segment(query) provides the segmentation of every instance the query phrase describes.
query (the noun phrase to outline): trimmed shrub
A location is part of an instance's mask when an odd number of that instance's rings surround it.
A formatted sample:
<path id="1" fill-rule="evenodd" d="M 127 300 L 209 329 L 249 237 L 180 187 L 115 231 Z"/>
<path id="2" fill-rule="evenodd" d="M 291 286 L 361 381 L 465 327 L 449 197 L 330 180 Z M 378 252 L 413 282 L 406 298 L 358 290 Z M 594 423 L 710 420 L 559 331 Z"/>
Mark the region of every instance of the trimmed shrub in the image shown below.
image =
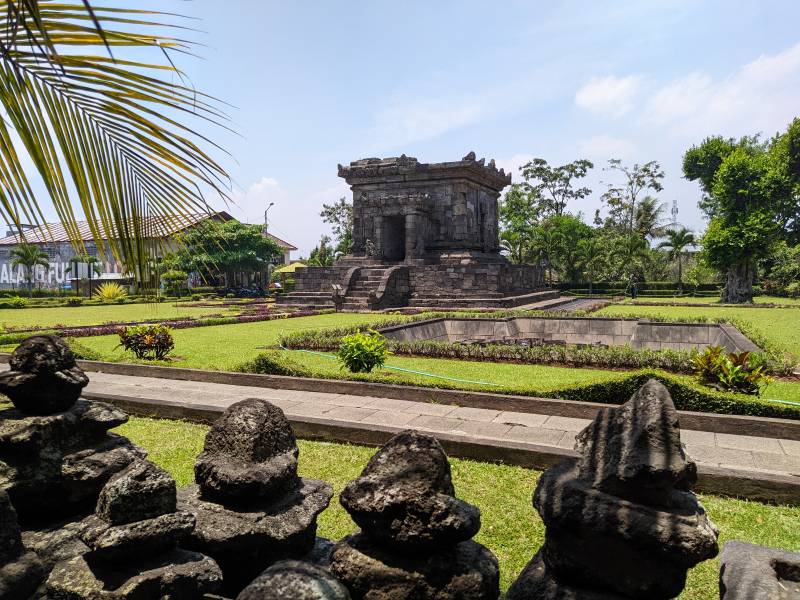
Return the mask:
<path id="1" fill-rule="evenodd" d="M 374 329 L 367 332 L 360 332 L 349 335 L 342 338 L 337 355 L 339 360 L 342 364 L 342 368 L 347 368 L 353 373 L 369 373 L 376 367 L 384 366 L 388 354 L 386 347 L 386 339 Z"/>
<path id="2" fill-rule="evenodd" d="M 74 307 L 83 305 L 84 299 L 81 297 L 75 296 L 65 298 L 65 305 Z"/>
<path id="3" fill-rule="evenodd" d="M 63 338 L 78 359 L 97 361 L 101 361 L 105 359 L 102 354 L 84 345 L 75 339 L 73 338 Z"/>
<path id="4" fill-rule="evenodd" d="M 250 361 L 240 364 L 233 369 L 239 372 L 261 374 L 302 377 L 307 377 L 312 374 L 304 367 L 281 352 L 274 350 L 263 352 Z"/>
<path id="5" fill-rule="evenodd" d="M 137 359 L 154 360 L 163 360 L 174 348 L 174 341 L 171 334 L 171 328 L 161 324 L 141 325 L 126 327 L 119 331 L 120 343 L 117 347 L 122 347 L 127 351 L 132 351 Z"/>
<path id="6" fill-rule="evenodd" d="M 2 302 L 0 302 L 0 308 L 18 309 L 22 309 L 27 307 L 28 303 L 27 299 L 22 297 L 17 296 L 13 296 Z"/>

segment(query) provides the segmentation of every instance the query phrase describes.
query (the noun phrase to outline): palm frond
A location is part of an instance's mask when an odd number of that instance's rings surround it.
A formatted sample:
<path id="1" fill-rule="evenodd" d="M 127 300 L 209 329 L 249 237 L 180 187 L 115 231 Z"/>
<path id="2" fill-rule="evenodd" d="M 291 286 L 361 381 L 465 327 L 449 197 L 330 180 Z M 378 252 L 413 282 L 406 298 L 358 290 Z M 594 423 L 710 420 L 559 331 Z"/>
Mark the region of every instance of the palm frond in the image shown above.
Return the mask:
<path id="1" fill-rule="evenodd" d="M 184 39 L 163 35 L 159 32 L 185 28 L 164 21 L 172 15 L 152 11 L 92 6 L 85 0 L 75 3 L 46 0 L 0 0 L 0 122 L 0 218 L 20 229 L 21 222 L 44 224 L 43 199 L 35 197 L 22 157 L 29 156 L 66 231 L 79 253 L 84 251 L 78 229 L 75 206 L 80 206 L 100 251 L 107 239 L 115 257 L 133 273 L 142 273 L 153 249 L 155 234 L 148 225 L 160 219 L 169 221 L 193 213 L 211 213 L 205 193 L 228 197 L 229 177 L 212 154 L 223 150 L 195 130 L 197 119 L 226 128 L 226 118 L 218 101 L 188 86 L 169 53 L 191 53 L 193 45 Z M 127 60 L 109 54 L 112 48 L 152 48 L 165 58 L 164 63 Z M 15 146 L 12 131 L 19 139 Z"/>

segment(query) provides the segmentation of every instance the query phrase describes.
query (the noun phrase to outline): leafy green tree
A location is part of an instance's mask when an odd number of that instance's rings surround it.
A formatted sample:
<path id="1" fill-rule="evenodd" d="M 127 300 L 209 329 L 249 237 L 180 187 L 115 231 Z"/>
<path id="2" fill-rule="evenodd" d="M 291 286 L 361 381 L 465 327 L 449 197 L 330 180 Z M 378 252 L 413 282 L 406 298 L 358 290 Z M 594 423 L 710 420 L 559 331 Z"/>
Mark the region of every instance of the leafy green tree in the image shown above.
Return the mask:
<path id="1" fill-rule="evenodd" d="M 774 289 L 779 293 L 785 293 L 786 288 L 793 283 L 800 282 L 800 245 L 791 247 L 784 241 L 780 241 L 773 252 L 768 259 L 768 273 L 767 280 L 770 287 Z"/>
<path id="2" fill-rule="evenodd" d="M 588 282 L 589 286 L 589 294 L 593 294 L 593 285 L 607 265 L 608 256 L 606 247 L 604 241 L 596 234 L 590 237 L 581 239 L 577 242 L 578 259 L 578 263 L 583 275 Z"/>
<path id="3" fill-rule="evenodd" d="M 47 254 L 40 249 L 38 245 L 27 243 L 22 243 L 14 247 L 10 252 L 11 264 L 12 268 L 24 267 L 28 284 L 29 291 L 32 295 L 33 284 L 35 277 L 36 268 L 40 266 L 46 269 L 49 268 L 49 259 Z"/>
<path id="4" fill-rule="evenodd" d="M 615 228 L 624 233 L 633 233 L 636 229 L 636 216 L 640 201 L 651 192 L 660 192 L 663 188 L 661 183 L 665 175 L 658 161 L 650 161 L 641 165 L 637 163 L 631 166 L 625 166 L 620 159 L 610 159 L 605 170 L 611 172 L 615 172 L 621 175 L 623 179 L 622 184 L 608 184 L 607 189 L 600 198 L 608 206 L 608 214 L 607 225 Z"/>
<path id="5" fill-rule="evenodd" d="M 334 250 L 330 247 L 331 237 L 324 235 L 321 236 L 319 244 L 311 251 L 309 255 L 308 264 L 312 266 L 330 266 L 334 260 Z"/>
<path id="6" fill-rule="evenodd" d="M 525 181 L 521 186 L 523 191 L 529 195 L 531 200 L 537 201 L 539 214 L 544 217 L 553 215 L 558 216 L 564 214 L 567 205 L 570 201 L 582 199 L 592 193 L 589 187 L 575 187 L 576 181 L 585 177 L 594 166 L 592 162 L 585 159 L 581 159 L 559 166 L 550 166 L 546 160 L 541 158 L 535 158 L 519 168 Z"/>
<path id="7" fill-rule="evenodd" d="M 5 0 L 0 8 L 0 164 L 0 220 L 20 228 L 20 221 L 44 223 L 42 197 L 47 197 L 77 248 L 83 250 L 75 214 L 84 213 L 89 221 L 92 235 L 99 247 L 106 239 L 131 272 L 141 273 L 152 250 L 153 217 L 172 218 L 210 210 L 205 198 L 209 190 L 227 196 L 228 175 L 209 153 L 210 142 L 190 120 L 197 119 L 223 125 L 225 120 L 215 100 L 189 85 L 171 57 L 192 51 L 192 44 L 178 37 L 168 37 L 169 17 L 164 13 L 120 6 L 92 7 L 89 1 L 63 3 L 46 0 Z M 35 175 L 42 180 L 47 194 L 35 195 L 30 182 Z M 73 210 L 73 199 L 79 200 L 81 211 Z M 148 52 L 159 59 L 149 63 Z"/>
<path id="8" fill-rule="evenodd" d="M 676 262 L 678 267 L 677 274 L 678 291 L 683 292 L 682 265 L 682 260 L 687 248 L 695 246 L 697 242 L 693 233 L 684 227 L 666 230 L 664 234 L 666 239 L 659 244 L 658 248 L 666 250 L 668 256 L 671 260 Z"/>
<path id="9" fill-rule="evenodd" d="M 323 203 L 323 209 L 320 214 L 324 222 L 330 225 L 337 243 L 333 253 L 338 257 L 349 254 L 353 241 L 353 207 L 352 203 L 348 202 L 345 197 L 341 197 L 338 201 L 330 205 Z"/>
<path id="10" fill-rule="evenodd" d="M 592 229 L 578 217 L 568 214 L 551 216 L 545 219 L 536 227 L 534 237 L 534 249 L 538 256 L 547 266 L 549 283 L 553 281 L 552 273 L 553 269 L 557 271 L 561 280 L 577 282 L 581 274 L 580 261 L 577 244 L 578 240 L 592 236 Z"/>
<path id="11" fill-rule="evenodd" d="M 759 143 L 755 137 L 743 138 L 738 141 L 716 137 L 706 139 L 700 146 L 691 148 L 684 156 L 684 173 L 688 179 L 698 181 L 704 194 L 702 207 L 711 220 L 702 241 L 706 263 L 726 274 L 722 300 L 728 303 L 752 302 L 752 287 L 757 262 L 768 256 L 780 240 L 792 240 L 797 234 L 797 221 L 800 208 L 800 119 L 795 119 L 786 132 L 765 143 Z"/>
<path id="12" fill-rule="evenodd" d="M 263 235 L 261 227 L 232 220 L 224 222 L 214 221 L 205 221 L 180 236 L 181 248 L 165 262 L 169 268 L 191 273 L 196 272 L 204 281 L 209 282 L 223 275 L 227 286 L 234 285 L 235 273 L 257 273 L 266 271 L 271 263 L 282 255 L 282 251 L 274 241 Z"/>
<path id="13" fill-rule="evenodd" d="M 189 275 L 184 271 L 171 269 L 161 274 L 160 279 L 163 283 L 167 291 L 172 295 L 180 297 L 183 290 L 187 290 Z"/>
<path id="14" fill-rule="evenodd" d="M 535 193 L 525 190 L 521 184 L 512 184 L 499 206 L 500 239 L 502 247 L 509 253 L 509 259 L 516 264 L 530 263 L 536 259 L 535 255 L 534 240 L 535 231 L 540 215 L 540 206 Z"/>

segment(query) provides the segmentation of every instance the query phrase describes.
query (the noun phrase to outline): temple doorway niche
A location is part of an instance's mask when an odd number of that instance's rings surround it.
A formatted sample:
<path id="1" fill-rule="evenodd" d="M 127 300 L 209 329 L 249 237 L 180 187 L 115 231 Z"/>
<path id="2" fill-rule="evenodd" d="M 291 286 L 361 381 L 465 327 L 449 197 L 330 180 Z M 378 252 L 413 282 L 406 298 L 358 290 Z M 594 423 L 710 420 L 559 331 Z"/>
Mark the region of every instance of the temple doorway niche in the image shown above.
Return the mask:
<path id="1" fill-rule="evenodd" d="M 383 219 L 382 243 L 383 249 L 383 260 L 390 262 L 401 262 L 405 260 L 406 233 L 405 220 L 405 216 L 388 216 Z"/>

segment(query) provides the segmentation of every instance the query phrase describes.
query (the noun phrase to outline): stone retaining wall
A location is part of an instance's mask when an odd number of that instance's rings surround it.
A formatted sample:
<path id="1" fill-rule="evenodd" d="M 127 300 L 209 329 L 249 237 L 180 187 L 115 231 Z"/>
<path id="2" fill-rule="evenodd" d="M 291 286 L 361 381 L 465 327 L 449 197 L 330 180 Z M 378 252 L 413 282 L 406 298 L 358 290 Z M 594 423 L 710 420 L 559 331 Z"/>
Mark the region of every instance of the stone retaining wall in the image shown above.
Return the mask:
<path id="1" fill-rule="evenodd" d="M 627 319 L 581 318 L 530 318 L 516 317 L 505 319 L 438 319 L 383 329 L 382 333 L 389 339 L 400 341 L 420 341 L 424 340 L 458 342 L 473 341 L 497 341 L 527 339 L 574 344 L 598 344 L 608 346 L 620 346 L 629 345 L 634 348 L 655 350 L 670 349 L 676 350 L 697 349 L 718 345 L 731 352 L 758 351 L 758 347 L 732 326 L 724 324 L 692 323 L 666 323 Z"/>

